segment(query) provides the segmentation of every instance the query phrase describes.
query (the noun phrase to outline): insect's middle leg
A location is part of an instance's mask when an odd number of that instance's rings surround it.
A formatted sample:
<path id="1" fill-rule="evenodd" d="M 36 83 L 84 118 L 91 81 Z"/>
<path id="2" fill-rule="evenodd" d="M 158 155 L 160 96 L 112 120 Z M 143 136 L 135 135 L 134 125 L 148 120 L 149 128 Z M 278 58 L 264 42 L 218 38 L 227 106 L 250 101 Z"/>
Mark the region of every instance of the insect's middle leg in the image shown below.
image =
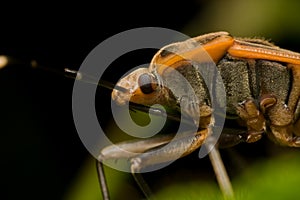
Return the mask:
<path id="1" fill-rule="evenodd" d="M 240 138 L 246 140 L 244 141 L 250 143 L 258 141 L 262 136 L 266 129 L 266 121 L 264 117 L 262 112 L 260 111 L 258 107 L 252 99 L 248 99 L 241 103 L 237 106 L 237 113 L 242 120 L 244 121 L 247 128 L 247 132 Z"/>

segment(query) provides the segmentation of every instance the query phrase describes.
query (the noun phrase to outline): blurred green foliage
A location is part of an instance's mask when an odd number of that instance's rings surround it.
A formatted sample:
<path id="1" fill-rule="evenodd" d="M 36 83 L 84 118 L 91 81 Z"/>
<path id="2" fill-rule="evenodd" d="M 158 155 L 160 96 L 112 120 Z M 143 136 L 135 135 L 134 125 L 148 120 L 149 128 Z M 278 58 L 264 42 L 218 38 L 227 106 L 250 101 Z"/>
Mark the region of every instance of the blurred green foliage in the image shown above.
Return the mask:
<path id="1" fill-rule="evenodd" d="M 298 189 L 299 187 L 300 174 L 298 170 L 300 165 L 299 151 L 294 153 L 284 154 L 271 159 L 259 160 L 253 164 L 236 177 L 232 179 L 236 200 L 249 200 L 270 199 L 279 200 L 283 199 L 287 200 L 297 199 L 299 195 Z M 208 180 L 199 178 L 188 182 L 179 180 L 174 177 L 170 177 L 166 174 L 162 179 L 170 179 L 167 183 L 163 181 L 157 180 L 157 187 L 161 188 L 155 194 L 156 199 L 189 200 L 193 199 L 214 200 L 219 200 L 223 198 L 217 185 L 215 184 L 214 179 Z M 80 175 L 73 183 L 68 194 L 63 200 L 90 200 L 101 199 L 101 195 L 97 178 L 95 167 L 95 163 L 93 159 L 89 159 L 86 164 L 82 169 Z M 142 195 L 136 185 L 131 179 L 130 174 L 118 172 L 109 168 L 105 168 L 112 199 L 120 199 L 124 197 L 132 199 L 141 199 Z M 190 174 L 178 174 L 178 178 L 186 176 L 191 176 Z M 189 166 L 186 166 L 188 173 Z"/>
<path id="2" fill-rule="evenodd" d="M 241 199 L 279 199 L 299 199 L 299 191 L 298 193 L 299 186 L 300 174 L 298 170 L 300 165 L 299 151 L 297 152 L 278 156 L 269 160 L 263 160 L 259 161 L 249 169 L 245 170 L 237 179 L 233 181 L 236 191 L 237 196 Z"/>
<path id="3" fill-rule="evenodd" d="M 234 36 L 241 37 L 261 37 L 279 42 L 291 38 L 296 39 L 298 44 L 300 43 L 299 37 L 300 33 L 299 21 L 300 17 L 299 10 L 300 6 L 300 2 L 295 0 L 264 0 L 266 1 L 257 0 L 247 1 L 231 0 L 226 1 L 214 0 L 208 2 L 204 9 L 197 13 L 193 20 L 190 21 L 183 30 L 190 35 L 195 36 L 205 32 L 220 31 L 220 30 L 227 31 Z"/>

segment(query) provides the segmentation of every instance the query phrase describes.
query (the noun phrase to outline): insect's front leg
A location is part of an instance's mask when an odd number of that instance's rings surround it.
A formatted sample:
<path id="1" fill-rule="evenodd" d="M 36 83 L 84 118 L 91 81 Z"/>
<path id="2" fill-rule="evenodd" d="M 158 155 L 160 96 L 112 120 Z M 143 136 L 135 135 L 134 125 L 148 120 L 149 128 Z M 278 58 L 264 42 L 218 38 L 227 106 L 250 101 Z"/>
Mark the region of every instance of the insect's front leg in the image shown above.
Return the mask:
<path id="1" fill-rule="evenodd" d="M 105 200 L 109 200 L 110 198 L 103 166 L 103 162 L 111 159 L 115 160 L 124 158 L 129 159 L 133 157 L 138 153 L 142 153 L 154 148 L 158 147 L 167 143 L 173 138 L 173 135 L 168 134 L 166 135 L 161 135 L 146 139 L 140 139 L 127 141 L 108 146 L 101 150 L 101 152 L 97 160 L 97 169 L 100 186 L 102 193 L 103 199 Z"/>
<path id="2" fill-rule="evenodd" d="M 190 132 L 186 132 L 178 134 L 174 139 L 173 136 L 175 135 L 161 135 L 146 139 L 141 139 L 122 142 L 114 145 L 109 146 L 103 149 L 100 154 L 98 158 L 97 168 L 103 199 L 108 200 L 109 198 L 109 194 L 105 176 L 102 162 L 106 160 L 113 159 L 118 160 L 116 159 L 126 158 L 131 160 L 131 170 L 134 177 L 143 192 L 148 199 L 151 195 L 151 191 L 139 173 L 145 167 L 157 164 L 175 160 L 181 157 L 185 156 L 189 154 L 201 146 L 208 135 L 208 131 L 206 128 L 195 133 Z M 166 144 L 169 144 L 161 148 L 160 147 Z M 135 154 L 140 153 L 138 156 Z"/>
<path id="3" fill-rule="evenodd" d="M 208 130 L 204 129 L 196 133 L 179 133 L 183 135 L 176 138 L 166 146 L 163 147 L 163 148 L 151 150 L 131 159 L 131 171 L 136 181 L 139 185 L 144 194 L 147 198 L 151 198 L 152 194 L 149 188 L 146 183 L 143 179 L 140 173 L 143 169 L 152 165 L 173 161 L 181 157 L 185 156 L 189 154 L 202 145 L 208 134 Z"/>
<path id="4" fill-rule="evenodd" d="M 161 149 L 150 151 L 131 159 L 132 166 L 131 167 L 132 174 L 147 198 L 151 197 L 151 191 L 142 177 L 139 173 L 142 169 L 147 167 L 153 165 L 165 162 L 172 161 L 178 158 L 178 156 L 182 157 L 188 155 L 196 149 L 200 147 L 206 139 L 209 139 L 205 144 L 207 148 L 211 149 L 209 156 L 218 181 L 220 187 L 225 198 L 233 199 L 233 192 L 232 187 L 225 168 L 221 158 L 218 151 L 217 147 L 211 147 L 211 143 L 210 140 L 214 140 L 213 137 L 206 138 L 210 135 L 210 128 L 206 128 L 194 134 L 189 134 L 183 137 L 180 137 L 174 141 L 169 145 Z"/>

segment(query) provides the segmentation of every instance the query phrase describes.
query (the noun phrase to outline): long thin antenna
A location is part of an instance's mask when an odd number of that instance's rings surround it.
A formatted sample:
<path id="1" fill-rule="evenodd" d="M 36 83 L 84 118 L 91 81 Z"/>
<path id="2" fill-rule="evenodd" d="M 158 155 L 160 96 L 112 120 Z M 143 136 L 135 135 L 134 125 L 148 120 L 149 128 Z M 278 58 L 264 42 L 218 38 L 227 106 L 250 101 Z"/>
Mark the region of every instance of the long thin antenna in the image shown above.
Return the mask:
<path id="1" fill-rule="evenodd" d="M 60 76 L 64 76 L 68 78 L 70 78 L 92 84 L 95 84 L 101 87 L 106 88 L 112 90 L 117 90 L 123 92 L 128 92 L 128 90 L 124 88 L 104 80 L 99 80 L 99 81 L 94 77 L 90 75 L 74 70 L 67 68 L 66 68 L 62 71 L 55 68 L 42 65 L 35 60 L 27 60 L 18 58 L 13 56 L 1 55 L 0 56 L 0 69 L 6 68 L 7 66 L 12 65 L 18 64 L 27 65 L 34 69 L 38 69 L 56 74 Z"/>
<path id="2" fill-rule="evenodd" d="M 96 78 L 90 75 L 88 75 L 79 71 L 74 70 L 67 68 L 64 69 L 65 74 L 64 74 L 66 77 L 78 80 L 89 83 L 93 84 L 97 84 L 99 86 L 112 90 L 118 90 L 122 92 L 128 92 L 128 90 L 124 88 L 117 85 L 116 85 L 104 80 L 100 80 L 99 83 Z"/>

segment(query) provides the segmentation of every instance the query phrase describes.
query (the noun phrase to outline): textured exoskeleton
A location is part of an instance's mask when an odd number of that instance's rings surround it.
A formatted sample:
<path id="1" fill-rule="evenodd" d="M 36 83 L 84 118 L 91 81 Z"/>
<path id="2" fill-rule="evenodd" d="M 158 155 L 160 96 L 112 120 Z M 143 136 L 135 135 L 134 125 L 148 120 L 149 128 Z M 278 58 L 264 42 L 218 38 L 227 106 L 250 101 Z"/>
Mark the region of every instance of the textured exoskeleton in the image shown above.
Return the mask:
<path id="1" fill-rule="evenodd" d="M 137 172 L 145 166 L 167 161 L 180 151 L 184 151 L 183 157 L 201 146 L 209 134 L 208 128 L 214 123 L 212 117 L 211 98 L 208 92 L 208 87 L 194 65 L 196 63 L 204 64 L 210 62 L 202 57 L 203 52 L 209 55 L 215 64 L 222 78 L 226 93 L 226 113 L 231 124 L 236 124 L 235 128 L 224 128 L 219 141 L 219 146 L 231 146 L 243 142 L 254 142 L 260 139 L 263 134 L 267 134 L 269 138 L 281 145 L 300 147 L 300 54 L 279 48 L 264 40 L 252 39 L 234 38 L 226 32 L 217 32 L 196 37 L 189 40 L 168 45 L 157 52 L 153 58 L 149 67 L 138 69 L 120 80 L 117 85 L 126 89 L 127 92 L 114 90 L 111 97 L 120 105 L 130 102 L 150 106 L 154 104 L 161 104 L 179 110 L 180 104 L 184 106 L 183 110 L 185 115 L 189 115 L 193 118 L 197 113 L 201 113 L 198 132 L 180 137 L 177 142 L 166 151 L 150 151 L 168 143 L 172 137 L 157 137 L 136 141 L 129 141 L 120 144 L 123 149 L 135 152 L 146 152 L 137 157 L 127 154 L 112 146 L 103 149 L 99 157 L 100 161 L 113 158 L 124 157 L 131 158 L 132 164 L 131 168 L 133 173 Z M 174 71 L 169 69 L 174 69 L 185 77 L 193 88 L 197 97 L 197 101 L 184 95 L 185 89 L 181 87 Z M 170 91 L 179 91 L 176 95 Z M 218 98 L 218 92 L 214 95 Z"/>

